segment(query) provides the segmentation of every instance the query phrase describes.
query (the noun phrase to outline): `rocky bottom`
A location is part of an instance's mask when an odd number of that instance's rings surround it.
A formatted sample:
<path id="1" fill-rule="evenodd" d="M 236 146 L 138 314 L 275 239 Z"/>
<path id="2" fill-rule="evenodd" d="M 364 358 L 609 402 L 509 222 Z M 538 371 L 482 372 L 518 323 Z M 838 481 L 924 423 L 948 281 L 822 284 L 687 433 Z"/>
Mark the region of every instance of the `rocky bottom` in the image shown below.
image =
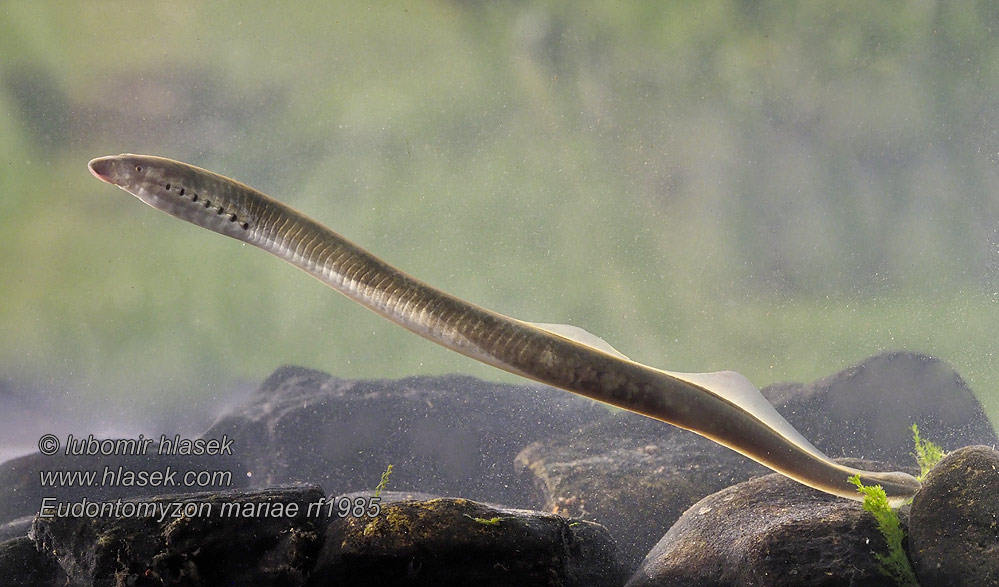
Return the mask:
<path id="1" fill-rule="evenodd" d="M 614 413 L 554 389 L 490 384 L 466 377 L 415 378 L 398 381 L 347 381 L 304 369 L 282 368 L 266 381 L 252 401 L 221 420 L 202 438 L 232 441 L 232 454 L 138 458 L 29 455 L 0 464 L 0 572 L 3 585 L 135 586 L 154 585 L 531 585 L 558 586 L 894 585 L 879 562 L 887 547 L 873 517 L 857 503 L 813 491 L 686 432 L 630 414 Z M 999 585 L 999 455 L 994 431 L 960 377 L 936 359 L 895 352 L 877 357 L 811 385 L 777 385 L 763 391 L 800 431 L 828 454 L 850 453 L 877 459 L 880 463 L 849 461 L 856 466 L 905 469 L 912 447 L 906 426 L 917 422 L 924 436 L 953 451 L 930 472 L 913 503 L 900 509 L 907 557 L 921 585 Z M 235 471 L 228 486 L 201 492 L 157 494 L 148 487 L 108 484 L 91 487 L 38 487 L 39 471 L 70 467 L 106 470 Z M 889 397 L 904 388 L 906 401 L 880 409 L 871 396 Z M 389 463 L 394 467 L 385 492 L 373 488 Z M 868 406 L 842 419 L 861 400 Z"/>

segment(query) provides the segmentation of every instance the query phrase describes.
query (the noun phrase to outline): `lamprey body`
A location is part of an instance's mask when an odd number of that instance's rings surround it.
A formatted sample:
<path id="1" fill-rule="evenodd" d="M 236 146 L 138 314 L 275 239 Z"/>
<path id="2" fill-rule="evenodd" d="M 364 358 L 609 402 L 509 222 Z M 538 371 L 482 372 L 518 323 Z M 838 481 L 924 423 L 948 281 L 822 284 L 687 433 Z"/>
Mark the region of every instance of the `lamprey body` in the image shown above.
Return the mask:
<path id="1" fill-rule="evenodd" d="M 920 485 L 914 477 L 901 472 L 868 472 L 836 464 L 797 432 L 745 377 L 733 372 L 687 374 L 664 371 L 631 361 L 602 340 L 576 327 L 528 323 L 493 312 L 434 288 L 393 267 L 323 225 L 248 186 L 209 171 L 166 158 L 125 154 L 94 159 L 88 166 L 97 179 L 116 185 L 153 207 L 194 224 L 259 247 L 306 272 L 355 301 L 419 335 L 472 358 L 516 374 L 693 431 L 742 454 L 805 485 L 848 499 L 863 499 L 847 479 L 857 473 L 865 485 L 881 484 L 895 506 L 914 496 Z"/>

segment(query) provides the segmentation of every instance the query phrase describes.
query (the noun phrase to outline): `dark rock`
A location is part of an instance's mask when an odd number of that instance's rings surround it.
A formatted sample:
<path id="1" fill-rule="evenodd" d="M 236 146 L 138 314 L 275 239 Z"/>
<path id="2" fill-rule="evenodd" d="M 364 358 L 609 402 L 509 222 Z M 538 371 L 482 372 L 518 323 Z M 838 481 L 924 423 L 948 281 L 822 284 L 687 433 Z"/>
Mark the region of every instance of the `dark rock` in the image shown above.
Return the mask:
<path id="1" fill-rule="evenodd" d="M 33 541 L 27 537 L 20 537 L 0 543 L 0 575 L 3 585 L 14 587 L 53 587 L 67 585 L 67 577 L 56 560 L 51 554 L 37 550 Z"/>
<path id="2" fill-rule="evenodd" d="M 155 497 L 144 501 L 123 501 L 122 504 L 188 504 L 190 515 L 173 517 L 178 511 L 171 508 L 164 519 L 128 514 L 127 506 L 114 517 L 102 517 L 89 513 L 83 517 L 36 517 L 32 530 L 32 537 L 38 549 L 55 557 L 74 585 L 91 586 L 136 585 L 239 585 L 243 586 L 302 585 L 320 547 L 320 518 L 308 515 L 308 504 L 319 502 L 325 496 L 317 486 L 278 488 L 249 493 L 235 492 L 188 494 Z M 239 509 L 239 515 L 228 515 L 221 510 L 229 504 Z M 287 510 L 289 504 L 297 504 L 294 514 Z M 265 514 L 256 508 L 269 508 Z"/>
<path id="3" fill-rule="evenodd" d="M 309 585 L 345 584 L 357 587 L 386 585 L 429 586 L 473 585 L 482 586 L 565 586 L 596 587 L 621 585 L 625 570 L 615 561 L 613 540 L 604 528 L 589 522 L 569 520 L 555 515 L 527 511 L 496 508 L 466 500 L 445 498 L 426 501 L 393 503 L 384 506 L 375 518 L 347 517 L 333 520 L 327 529 L 325 543 Z"/>
<path id="4" fill-rule="evenodd" d="M 0 542 L 8 540 L 27 536 L 32 524 L 33 516 L 25 516 L 0 524 Z"/>
<path id="5" fill-rule="evenodd" d="M 67 455 L 61 449 L 58 454 L 47 456 L 37 452 L 0 463 L 0 522 L 38 513 L 44 498 L 52 498 L 58 501 L 76 501 L 85 498 L 91 501 L 105 501 L 175 492 L 177 487 L 132 483 L 117 472 L 130 472 L 136 475 L 158 472 L 174 472 L 170 478 L 179 482 L 188 471 L 229 473 L 225 487 L 236 488 L 246 485 L 246 475 L 235 458 L 225 455 L 157 455 L 158 444 L 152 443 L 143 454 Z M 94 483 L 69 482 L 65 480 L 43 485 L 40 476 L 43 472 L 73 472 L 95 473 Z M 198 488 L 208 490 L 222 487 L 205 485 Z"/>
<path id="6" fill-rule="evenodd" d="M 274 373 L 244 408 L 218 422 L 204 437 L 234 439 L 233 461 L 170 460 L 171 467 L 234 471 L 232 482 L 269 486 L 296 481 L 322 482 L 337 493 L 364 501 L 389 463 L 395 466 L 376 519 L 191 517 L 182 521 L 95 517 L 37 519 L 32 533 L 43 560 L 55 554 L 73 585 L 153 585 L 182 582 L 297 585 L 308 581 L 377 582 L 596 585 L 620 583 L 621 570 L 603 527 L 544 514 L 520 512 L 463 500 L 426 500 L 428 495 L 453 495 L 544 510 L 603 523 L 621 540 L 624 564 L 631 568 L 686 507 L 713 491 L 765 471 L 751 461 L 695 435 L 631 413 L 612 413 L 592 402 L 552 388 L 491 384 L 468 377 L 422 377 L 393 381 L 345 381 L 314 371 L 285 366 Z M 871 551 L 884 551 L 884 540 L 855 503 L 821 495 L 782 477 L 768 476 L 716 494 L 688 510 L 644 562 L 633 584 L 886 585 Z M 919 422 L 923 436 L 950 448 L 968 441 L 995 442 L 995 434 L 957 373 L 930 357 L 897 353 L 875 358 L 812 385 L 779 385 L 764 390 L 800 431 L 826 453 L 899 455 L 899 462 L 911 462 L 910 423 Z M 36 454 L 0 466 L 0 522 L 38 511 L 42 497 L 56 495 L 59 502 L 105 501 L 136 494 L 119 486 L 39 490 L 38 470 L 100 469 L 107 463 L 158 471 L 168 464 L 140 455 L 106 463 L 106 457 L 46 457 Z M 305 489 L 143 498 L 155 502 L 261 502 L 290 492 L 302 507 L 323 498 L 321 489 Z M 0 526 L 10 536 L 24 535 L 24 520 Z M 468 522 L 499 532 L 469 535 Z M 943 431 L 944 422 L 963 417 L 970 423 Z M 321 549 L 323 554 L 314 579 L 307 579 Z M 853 403 L 862 403 L 867 411 L 853 412 Z M 889 398 L 907 393 L 901 405 Z M 539 582 L 544 570 L 553 582 Z"/>
<path id="7" fill-rule="evenodd" d="M 338 493 L 374 488 L 389 463 L 393 465 L 391 488 L 527 506 L 530 484 L 515 477 L 512 464 L 515 456 L 531 440 L 569 432 L 571 423 L 607 415 L 607 410 L 592 402 L 552 388 L 493 384 L 465 376 L 417 377 L 400 380 L 347 381 L 316 371 L 294 367 L 281 367 L 264 382 L 249 404 L 215 424 L 206 435 L 213 438 L 226 434 L 237 439 L 238 453 L 257 486 L 297 482 L 317 483 Z"/>
<path id="8" fill-rule="evenodd" d="M 859 503 L 831 496 L 806 487 L 778 474 L 770 474 L 730 487 L 703 499 L 687 510 L 649 554 L 627 585 L 633 587 L 672 586 L 699 587 L 760 586 L 844 587 L 849 586 L 894 587 L 894 583 L 881 573 L 873 552 L 884 553 L 887 547 L 873 516 L 863 511 Z M 877 468 L 873 463 L 852 461 L 849 465 Z"/>
<path id="9" fill-rule="evenodd" d="M 959 374 L 951 367 L 938 359 L 921 354 L 904 352 L 889 352 L 872 357 L 859 364 L 811 384 L 779 384 L 765 388 L 763 392 L 785 417 L 816 446 L 831 456 L 845 456 L 893 462 L 910 462 L 912 449 L 911 424 L 918 424 L 922 436 L 949 450 L 972 444 L 994 444 L 999 440 L 980 403 Z"/>
<path id="10" fill-rule="evenodd" d="M 922 489 L 915 497 L 911 506 L 909 549 L 915 572 L 921 585 L 999 586 L 999 476 L 999 452 L 987 446 L 970 446 L 955 451 L 939 462 L 927 476 Z"/>
<path id="11" fill-rule="evenodd" d="M 769 470 L 734 452 L 702 437 L 636 414 L 621 413 L 616 418 L 586 427 L 575 433 L 530 444 L 517 457 L 515 463 L 519 471 L 533 477 L 537 491 L 536 501 L 546 511 L 595 521 L 607 527 L 617 539 L 622 559 L 632 566 L 636 566 L 679 516 L 702 497 L 756 475 L 766 474 Z"/>

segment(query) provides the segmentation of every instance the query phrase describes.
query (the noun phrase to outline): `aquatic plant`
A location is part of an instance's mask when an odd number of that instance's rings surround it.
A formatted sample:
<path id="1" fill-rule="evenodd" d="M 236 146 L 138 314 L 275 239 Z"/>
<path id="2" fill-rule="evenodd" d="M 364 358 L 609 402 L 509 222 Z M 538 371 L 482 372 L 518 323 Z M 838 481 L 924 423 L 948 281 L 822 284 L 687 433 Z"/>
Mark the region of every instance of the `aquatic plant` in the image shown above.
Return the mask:
<path id="1" fill-rule="evenodd" d="M 904 536 L 897 514 L 890 506 L 886 494 L 880 485 L 866 486 L 860 480 L 858 474 L 848 478 L 864 496 L 862 507 L 874 516 L 878 523 L 879 530 L 885 539 L 888 547 L 888 554 L 873 553 L 880 563 L 882 573 L 891 578 L 900 586 L 919 586 L 902 544 Z M 920 473 L 917 477 L 921 482 L 926 475 L 945 455 L 945 451 L 939 446 L 932 442 L 921 438 L 917 424 L 912 424 L 912 429 L 916 461 L 920 468 Z"/>
<path id="2" fill-rule="evenodd" d="M 916 477 L 921 482 L 928 472 L 944 457 L 945 453 L 942 448 L 932 442 L 921 439 L 917 423 L 911 426 L 915 448 L 915 456 L 920 469 L 920 474 Z"/>
<path id="3" fill-rule="evenodd" d="M 507 518 L 496 516 L 498 517 L 488 518 L 476 517 L 466 514 L 462 514 L 466 517 L 470 519 L 479 524 L 488 525 L 499 526 L 502 521 Z"/>
<path id="4" fill-rule="evenodd" d="M 915 576 L 902 544 L 904 536 L 897 514 L 890 506 L 886 494 L 880 485 L 868 486 L 862 484 L 858 474 L 849 478 L 850 482 L 857 486 L 858 492 L 864 495 L 862 508 L 873 515 L 877 521 L 879 530 L 885 539 L 888 547 L 888 554 L 873 553 L 880 564 L 880 571 L 901 586 L 919 587 Z"/>
<path id="5" fill-rule="evenodd" d="M 391 474 L 393 468 L 392 464 L 388 464 L 386 470 L 382 473 L 381 478 L 379 483 L 376 487 L 374 493 L 374 497 L 376 498 L 380 497 L 381 492 L 385 489 L 388 483 L 390 474 Z"/>

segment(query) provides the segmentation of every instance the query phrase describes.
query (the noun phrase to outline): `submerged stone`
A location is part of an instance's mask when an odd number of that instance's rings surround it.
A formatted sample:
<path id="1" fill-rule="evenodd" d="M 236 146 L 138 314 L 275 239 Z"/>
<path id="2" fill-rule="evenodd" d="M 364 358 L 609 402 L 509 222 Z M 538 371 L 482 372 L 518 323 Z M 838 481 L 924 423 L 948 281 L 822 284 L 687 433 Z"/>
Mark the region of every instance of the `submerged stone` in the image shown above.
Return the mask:
<path id="1" fill-rule="evenodd" d="M 37 550 L 33 541 L 27 537 L 22 537 L 0 542 L 0 573 L 3 585 L 31 587 L 51 587 L 68 585 L 67 576 L 59 565 L 54 556 L 48 553 L 41 553 Z"/>
<path id="2" fill-rule="evenodd" d="M 886 545 L 873 517 L 862 510 L 860 503 L 842 499 L 807 488 L 776 473 L 735 485 L 703 499 L 687 510 L 649 554 L 626 586 L 631 587 L 727 587 L 735 585 L 769 587 L 894 587 L 894 583 L 881 573 L 874 553 L 885 553 Z"/>
<path id="3" fill-rule="evenodd" d="M 315 483 L 340 493 L 372 489 L 389 463 L 393 465 L 391 488 L 519 505 L 528 505 L 529 484 L 515 475 L 512 460 L 523 447 L 536 439 L 568 433 L 575 422 L 609 416 L 607 409 L 589 400 L 550 387 L 495 384 L 466 376 L 414 377 L 398 380 L 347 380 L 309 369 L 287 366 L 277 369 L 245 404 L 215 424 L 204 436 L 234 438 L 234 453 L 244 464 L 255 487 L 298 482 Z"/>
<path id="4" fill-rule="evenodd" d="M 243 586 L 302 585 L 320 547 L 319 519 L 306 516 L 308 505 L 325 497 L 319 487 L 277 488 L 252 492 L 230 492 L 168 495 L 131 503 L 154 504 L 157 514 L 146 516 L 131 508 L 137 514 L 126 517 L 36 517 L 31 535 L 38 550 L 55 558 L 70 580 L 68 584 L 89 587 L 128 585 L 239 585 Z M 243 516 L 242 507 L 278 503 L 297 506 L 293 516 L 284 507 L 279 515 Z M 225 506 L 235 506 L 236 513 L 225 513 Z"/>
<path id="5" fill-rule="evenodd" d="M 336 584 L 356 586 L 406 585 L 447 586 L 452 585 L 546 587 L 608 587 L 622 585 L 626 570 L 616 561 L 614 542 L 608 532 L 598 524 L 537 512 L 495 507 L 463 499 L 444 498 L 425 501 L 409 501 L 387 504 L 375 518 L 339 518 L 331 521 L 326 531 L 325 543 L 309 584 L 314 587 Z"/>
<path id="6" fill-rule="evenodd" d="M 543 509 L 569 516 L 593 520 L 607 527 L 617 539 L 622 557 L 629 565 L 637 566 L 652 547 L 686 509 L 705 496 L 756 475 L 766 474 L 769 470 L 737 453 L 699 436 L 636 414 L 621 413 L 611 420 L 587 426 L 570 435 L 532 443 L 517 456 L 515 463 L 521 473 L 532 478 L 536 489 L 535 502 L 543 504 Z"/>
<path id="7" fill-rule="evenodd" d="M 809 384 L 787 383 L 770 386 L 761 390 L 792 425 L 816 446 L 832 457 L 843 456 L 902 463 L 911 462 L 913 449 L 911 426 L 918 423 L 922 436 L 949 451 L 970 444 L 995 444 L 999 441 L 982 405 L 964 380 L 951 366 L 937 358 L 918 353 L 896 351 L 876 355 L 832 375 Z"/>
<path id="8" fill-rule="evenodd" d="M 927 476 L 922 489 L 912 502 L 909 543 L 910 556 L 918 579 L 922 585 L 954 585 L 982 587 L 999 585 L 999 479 L 999 452 L 987 446 L 970 446 L 954 451 L 938 463 Z"/>

